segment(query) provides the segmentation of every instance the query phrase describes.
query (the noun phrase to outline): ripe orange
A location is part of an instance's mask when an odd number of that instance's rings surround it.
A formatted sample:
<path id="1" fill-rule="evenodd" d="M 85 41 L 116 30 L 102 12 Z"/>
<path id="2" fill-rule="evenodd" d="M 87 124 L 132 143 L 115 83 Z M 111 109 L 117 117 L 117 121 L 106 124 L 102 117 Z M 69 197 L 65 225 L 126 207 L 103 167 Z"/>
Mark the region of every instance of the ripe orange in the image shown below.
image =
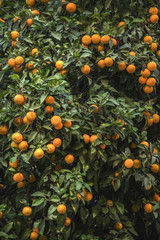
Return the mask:
<path id="1" fill-rule="evenodd" d="M 103 150 L 107 147 L 106 146 L 105 144 L 101 144 L 99 145 L 102 150 Z"/>
<path id="2" fill-rule="evenodd" d="M 147 126 L 152 126 L 153 124 L 153 118 L 148 118 L 147 121 Z"/>
<path id="3" fill-rule="evenodd" d="M 145 78 L 141 76 L 140 76 L 138 80 L 141 85 L 144 85 L 146 83 L 147 79 L 148 78 Z"/>
<path id="4" fill-rule="evenodd" d="M 23 118 L 23 123 L 28 124 L 32 124 L 32 120 L 31 122 L 26 116 Z"/>
<path id="5" fill-rule="evenodd" d="M 51 106 L 46 106 L 45 109 L 47 114 L 49 114 L 53 112 L 54 110 L 55 109 Z"/>
<path id="6" fill-rule="evenodd" d="M 149 9 L 149 13 L 153 15 L 159 14 L 158 13 L 158 9 L 156 7 L 152 7 Z"/>
<path id="7" fill-rule="evenodd" d="M 38 69 L 33 69 L 32 72 L 32 74 L 36 74 L 36 73 Z"/>
<path id="8" fill-rule="evenodd" d="M 125 167 L 128 168 L 132 168 L 132 167 L 134 163 L 132 159 L 126 159 L 124 163 Z"/>
<path id="9" fill-rule="evenodd" d="M 153 121 L 155 124 L 159 122 L 160 120 L 160 118 L 158 114 L 153 114 L 152 118 L 153 116 Z"/>
<path id="10" fill-rule="evenodd" d="M 2 125 L 1 127 L 0 125 L 0 135 L 6 135 L 7 134 L 9 130 L 7 126 L 6 125 Z"/>
<path id="11" fill-rule="evenodd" d="M 4 23 L 6 21 L 0 18 L 0 21 Z"/>
<path id="12" fill-rule="evenodd" d="M 27 206 L 28 207 L 24 207 L 22 210 L 23 215 L 26 216 L 30 216 L 32 213 L 32 208 Z"/>
<path id="13" fill-rule="evenodd" d="M 150 76 L 150 71 L 147 69 L 143 70 L 145 71 L 141 71 L 141 73 L 142 77 L 146 78 Z"/>
<path id="14" fill-rule="evenodd" d="M 71 223 L 71 219 L 68 217 L 66 217 L 64 225 L 67 226 L 69 226 Z"/>
<path id="15" fill-rule="evenodd" d="M 151 87 L 155 86 L 156 82 L 155 78 L 148 78 L 146 82 L 146 85 L 150 87 Z"/>
<path id="16" fill-rule="evenodd" d="M 11 47 L 18 48 L 16 44 L 17 44 L 17 41 L 12 41 L 11 45 L 13 46 Z M 19 41 L 18 40 L 18 42 L 19 42 Z"/>
<path id="17" fill-rule="evenodd" d="M 123 26 L 127 24 L 123 21 L 119 23 L 118 26 L 119 29 Z"/>
<path id="18" fill-rule="evenodd" d="M 105 49 L 104 45 L 99 45 L 97 49 L 98 52 L 102 51 L 106 50 Z"/>
<path id="19" fill-rule="evenodd" d="M 60 204 L 59 206 L 58 204 L 57 211 L 59 214 L 63 214 L 66 213 L 67 209 L 65 205 L 64 204 Z"/>
<path id="20" fill-rule="evenodd" d="M 148 203 L 149 204 L 145 204 L 144 209 L 144 210 L 146 213 L 150 213 L 154 210 L 153 209 L 152 205 Z"/>
<path id="21" fill-rule="evenodd" d="M 91 41 L 91 37 L 88 35 L 84 35 L 86 36 L 83 36 L 81 40 L 83 42 L 81 43 L 88 46 L 89 44 L 90 46 Z"/>
<path id="22" fill-rule="evenodd" d="M 0 218 L 1 220 L 3 216 L 3 212 L 0 211 Z"/>
<path id="23" fill-rule="evenodd" d="M 141 167 L 141 161 L 137 159 L 136 158 L 133 162 L 133 166 L 136 170 L 137 169 Z"/>
<path id="24" fill-rule="evenodd" d="M 68 154 L 67 156 L 66 154 L 65 161 L 67 164 L 72 164 L 74 161 L 74 156 L 70 154 Z"/>
<path id="25" fill-rule="evenodd" d="M 110 39 L 111 38 L 107 35 L 103 35 L 105 36 L 102 36 L 101 40 L 101 44 L 108 44 Z"/>
<path id="26" fill-rule="evenodd" d="M 33 48 L 35 49 L 32 49 L 31 53 L 32 57 L 34 55 L 35 56 L 39 56 L 39 50 L 37 48 Z"/>
<path id="27" fill-rule="evenodd" d="M 133 142 L 131 142 L 131 148 L 134 149 L 137 147 L 135 143 Z"/>
<path id="28" fill-rule="evenodd" d="M 135 72 L 136 68 L 133 64 L 129 65 L 128 65 L 127 69 L 126 67 L 127 72 L 131 74 Z"/>
<path id="29" fill-rule="evenodd" d="M 105 64 L 107 67 L 111 67 L 113 65 L 113 61 L 112 58 L 108 57 L 104 59 Z"/>
<path id="30" fill-rule="evenodd" d="M 19 56 L 15 58 L 15 61 L 16 65 L 22 65 L 24 62 L 24 58 L 20 56 Z"/>
<path id="31" fill-rule="evenodd" d="M 14 148 L 18 148 L 19 146 L 19 144 L 18 144 L 13 141 L 11 143 L 11 147 Z"/>
<path id="32" fill-rule="evenodd" d="M 111 39 L 113 43 L 113 46 L 116 46 L 117 44 L 117 40 L 113 38 Z"/>
<path id="33" fill-rule="evenodd" d="M 145 44 L 151 44 L 152 42 L 152 37 L 150 36 L 145 36 L 143 40 Z"/>
<path id="34" fill-rule="evenodd" d="M 123 227 L 122 223 L 118 222 L 117 221 L 114 225 L 115 230 L 119 230 L 118 231 L 122 229 Z"/>
<path id="35" fill-rule="evenodd" d="M 150 18 L 150 22 L 153 23 L 157 23 L 159 20 L 159 16 L 157 15 L 152 15 Z"/>
<path id="36" fill-rule="evenodd" d="M 113 201 L 109 200 L 107 200 L 107 204 L 106 202 L 107 207 L 112 207 L 113 205 Z"/>
<path id="37" fill-rule="evenodd" d="M 82 43 L 81 46 L 87 48 L 88 50 L 88 46 Z"/>
<path id="38" fill-rule="evenodd" d="M 61 146 L 62 142 L 63 141 L 59 138 L 55 138 L 53 141 L 53 145 L 58 148 Z"/>
<path id="39" fill-rule="evenodd" d="M 99 44 L 101 40 L 101 38 L 98 34 L 94 34 L 93 36 L 92 34 L 91 40 L 93 44 Z"/>
<path id="40" fill-rule="evenodd" d="M 36 180 L 36 178 L 34 174 L 30 174 L 29 177 L 28 182 L 30 183 L 34 183 Z"/>
<path id="41" fill-rule="evenodd" d="M 160 200 L 160 196 L 156 193 L 154 193 L 154 201 L 155 201 L 159 202 Z"/>
<path id="42" fill-rule="evenodd" d="M 50 96 L 48 96 L 47 98 L 46 96 L 45 102 L 49 105 L 53 104 L 55 100 L 54 97 Z"/>
<path id="43" fill-rule="evenodd" d="M 147 110 L 146 109 L 143 113 L 143 115 L 146 115 L 144 116 L 149 117 L 151 115 L 149 111 Z"/>
<path id="44" fill-rule="evenodd" d="M 131 51 L 133 52 L 129 52 L 129 53 L 131 56 L 135 56 L 135 52 Z"/>
<path id="45" fill-rule="evenodd" d="M 23 138 L 22 134 L 21 134 L 17 132 L 13 134 L 12 137 L 12 141 L 14 141 L 16 143 L 21 143 L 23 139 Z"/>
<path id="46" fill-rule="evenodd" d="M 81 196 L 78 192 L 77 195 L 76 195 L 79 202 L 81 200 Z"/>
<path id="47" fill-rule="evenodd" d="M 34 10 L 32 11 L 33 15 L 40 15 L 40 12 L 38 10 Z"/>
<path id="48" fill-rule="evenodd" d="M 85 196 L 85 201 L 88 202 L 92 200 L 93 196 L 91 192 L 87 192 L 87 194 Z"/>
<path id="49" fill-rule="evenodd" d="M 9 160 L 9 166 L 13 168 L 17 168 L 18 164 L 18 160 L 16 159 L 14 163 L 11 163 Z"/>
<path id="50" fill-rule="evenodd" d="M 147 141 L 143 141 L 139 144 L 142 144 L 146 146 L 148 149 L 149 147 L 149 143 Z"/>
<path id="51" fill-rule="evenodd" d="M 113 141 L 114 140 L 118 140 L 120 136 L 118 135 L 120 134 L 116 134 L 112 136 Z"/>
<path id="52" fill-rule="evenodd" d="M 66 6 L 66 8 L 67 12 L 72 13 L 74 13 L 76 10 L 76 5 L 73 3 L 68 3 Z"/>
<path id="53" fill-rule="evenodd" d="M 30 237 L 31 240 L 37 240 L 38 238 L 38 234 L 35 232 L 31 232 Z"/>
<path id="54" fill-rule="evenodd" d="M 57 61 L 55 65 L 55 66 L 58 70 L 62 70 L 63 68 L 63 66 L 64 62 L 62 61 Z"/>
<path id="55" fill-rule="evenodd" d="M 39 148 L 35 150 L 34 152 L 34 156 L 36 159 L 40 159 L 43 158 L 44 154 L 44 151 L 40 148 Z"/>
<path id="56" fill-rule="evenodd" d="M 17 186 L 18 190 L 20 188 L 25 188 L 26 184 L 25 182 L 19 182 L 18 184 L 17 182 Z"/>
<path id="57" fill-rule="evenodd" d="M 61 124 L 62 119 L 58 116 L 53 116 L 51 119 L 51 124 L 55 126 L 57 126 Z"/>
<path id="58" fill-rule="evenodd" d="M 4 189 L 4 185 L 2 184 L 0 184 L 0 190 L 3 190 Z"/>
<path id="59" fill-rule="evenodd" d="M 158 173 L 159 171 L 159 165 L 157 164 L 152 164 L 150 168 L 150 170 L 154 173 Z"/>
<path id="60" fill-rule="evenodd" d="M 85 134 L 81 137 L 83 137 L 84 141 L 86 144 L 90 142 L 90 136 L 86 134 Z"/>
<path id="61" fill-rule="evenodd" d="M 63 69 L 64 70 L 60 70 L 61 75 L 66 75 L 67 71 Z"/>
<path id="62" fill-rule="evenodd" d="M 19 145 L 19 149 L 22 151 L 24 151 L 28 149 L 28 143 L 26 141 L 22 141 Z"/>
<path id="63" fill-rule="evenodd" d="M 152 43 L 150 47 L 150 51 L 155 52 L 156 51 L 158 46 L 157 45 L 156 43 Z"/>
<path id="64" fill-rule="evenodd" d="M 20 126 L 23 124 L 23 119 L 21 117 L 17 117 L 16 119 L 15 117 L 14 123 Z"/>
<path id="65" fill-rule="evenodd" d="M 15 39 L 19 37 L 19 32 L 15 31 L 12 31 L 11 34 L 11 39 L 13 40 L 17 40 Z"/>
<path id="66" fill-rule="evenodd" d="M 47 144 L 47 148 L 49 148 L 45 151 L 48 153 L 53 153 L 55 150 L 55 146 L 52 144 Z"/>
<path id="67" fill-rule="evenodd" d="M 22 182 L 24 178 L 22 173 L 17 173 L 13 175 L 13 180 L 16 182 Z"/>
<path id="68" fill-rule="evenodd" d="M 158 154 L 158 149 L 154 148 L 154 153 L 157 154 Z"/>
<path id="69" fill-rule="evenodd" d="M 8 60 L 8 64 L 10 67 L 14 67 L 16 64 L 15 59 L 11 58 Z"/>
<path id="70" fill-rule="evenodd" d="M 154 71 L 157 67 L 156 63 L 154 62 L 149 62 L 147 65 L 148 70 L 150 71 Z"/>
<path id="71" fill-rule="evenodd" d="M 33 7 L 35 3 L 35 0 L 26 0 L 26 4 L 30 6 L 31 7 Z"/>
<path id="72" fill-rule="evenodd" d="M 124 62 L 120 62 L 122 63 L 118 63 L 118 69 L 121 70 L 121 71 L 126 69 L 126 63 Z"/>
<path id="73" fill-rule="evenodd" d="M 63 123 L 64 127 L 68 128 L 72 126 L 72 122 L 68 120 Z"/>
<path id="74" fill-rule="evenodd" d="M 63 128 L 63 123 L 61 123 L 55 126 L 53 127 L 57 130 L 59 130 Z"/>
<path id="75" fill-rule="evenodd" d="M 36 113 L 32 111 L 31 111 L 27 113 L 26 116 L 28 119 L 28 120 L 32 122 L 32 121 L 36 119 Z"/>
<path id="76" fill-rule="evenodd" d="M 26 23 L 29 28 L 33 23 L 33 19 L 27 19 Z"/>
<path id="77" fill-rule="evenodd" d="M 153 87 L 145 86 L 143 89 L 144 92 L 148 94 L 153 92 Z"/>
<path id="78" fill-rule="evenodd" d="M 157 56 L 160 57 L 160 50 L 157 51 Z"/>
<path id="79" fill-rule="evenodd" d="M 97 138 L 98 140 L 98 135 L 92 135 L 90 138 L 90 143 L 93 143 Z"/>
<path id="80" fill-rule="evenodd" d="M 97 64 L 100 69 L 101 67 L 101 69 L 105 67 L 105 61 L 103 60 L 99 60 Z"/>
<path id="81" fill-rule="evenodd" d="M 89 65 L 85 65 L 81 67 L 81 72 L 85 74 L 89 74 L 90 72 L 90 66 Z"/>
<path id="82" fill-rule="evenodd" d="M 89 107 L 93 108 L 95 109 L 91 112 L 93 113 L 97 113 L 98 111 L 98 106 L 94 104 Z"/>

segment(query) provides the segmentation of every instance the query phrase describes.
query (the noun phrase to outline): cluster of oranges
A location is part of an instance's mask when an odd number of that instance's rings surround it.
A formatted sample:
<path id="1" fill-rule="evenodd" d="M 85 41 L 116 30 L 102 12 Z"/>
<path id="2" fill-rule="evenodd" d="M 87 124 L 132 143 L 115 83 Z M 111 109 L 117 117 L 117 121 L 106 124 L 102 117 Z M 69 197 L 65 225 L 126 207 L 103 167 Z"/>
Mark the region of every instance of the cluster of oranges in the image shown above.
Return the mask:
<path id="1" fill-rule="evenodd" d="M 160 116 L 157 114 L 153 114 L 152 117 L 150 112 L 146 110 L 146 111 L 143 112 L 143 116 L 144 114 L 147 118 L 147 124 L 148 126 L 152 126 L 154 122 L 154 124 L 155 124 L 159 123 L 160 119 Z"/>
<path id="2" fill-rule="evenodd" d="M 157 23 L 159 21 L 158 10 L 156 7 L 151 7 L 149 10 L 149 14 L 151 15 L 149 19 L 149 21 L 153 24 Z"/>

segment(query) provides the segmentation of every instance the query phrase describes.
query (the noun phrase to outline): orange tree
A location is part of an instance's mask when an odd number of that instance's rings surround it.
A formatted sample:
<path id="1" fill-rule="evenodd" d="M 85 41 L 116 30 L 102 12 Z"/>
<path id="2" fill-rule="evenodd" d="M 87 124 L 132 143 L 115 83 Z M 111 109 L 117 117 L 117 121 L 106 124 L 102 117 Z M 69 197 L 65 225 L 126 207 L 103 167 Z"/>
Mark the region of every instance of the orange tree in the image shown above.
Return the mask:
<path id="1" fill-rule="evenodd" d="M 0 239 L 18 239 L 22 240 L 33 239 L 47 240 L 54 239 L 79 239 L 86 240 L 133 239 L 142 240 L 158 239 L 160 232 L 159 160 L 160 156 L 159 131 L 159 59 L 160 55 L 159 44 L 160 35 L 158 1 L 126 0 L 121 1 L 115 0 L 84 1 L 44 0 L 9 1 L 4 0 L 0 2 L 0 65 L 0 107 L 0 145 L 1 149 L 0 168 Z"/>

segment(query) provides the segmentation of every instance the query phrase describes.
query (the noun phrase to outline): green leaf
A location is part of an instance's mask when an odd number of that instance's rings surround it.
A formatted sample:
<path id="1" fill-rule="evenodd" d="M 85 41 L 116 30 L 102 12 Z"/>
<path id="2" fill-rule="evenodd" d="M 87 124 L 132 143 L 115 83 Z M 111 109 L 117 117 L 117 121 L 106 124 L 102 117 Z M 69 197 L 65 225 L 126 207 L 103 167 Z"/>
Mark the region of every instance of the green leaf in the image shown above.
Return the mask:
<path id="1" fill-rule="evenodd" d="M 4 232 L 7 233 L 10 231 L 13 225 L 13 222 L 10 222 L 6 225 L 5 226 L 3 229 Z"/>
<path id="2" fill-rule="evenodd" d="M 76 189 L 77 191 L 81 189 L 82 187 L 82 183 L 78 181 L 76 181 Z"/>
<path id="3" fill-rule="evenodd" d="M 51 205 L 48 209 L 48 216 L 55 212 L 57 210 L 57 206 Z"/>
<path id="4" fill-rule="evenodd" d="M 34 193 L 30 196 L 37 197 L 45 197 L 46 195 L 46 194 L 42 192 L 38 192 L 38 191 Z"/>
<path id="5" fill-rule="evenodd" d="M 37 199 L 33 201 L 32 206 L 39 206 L 40 205 L 45 201 L 44 198 L 39 199 L 37 201 Z"/>
<path id="6" fill-rule="evenodd" d="M 54 196 L 51 196 L 50 201 L 55 202 L 60 202 L 60 198 L 56 195 L 52 195 Z"/>

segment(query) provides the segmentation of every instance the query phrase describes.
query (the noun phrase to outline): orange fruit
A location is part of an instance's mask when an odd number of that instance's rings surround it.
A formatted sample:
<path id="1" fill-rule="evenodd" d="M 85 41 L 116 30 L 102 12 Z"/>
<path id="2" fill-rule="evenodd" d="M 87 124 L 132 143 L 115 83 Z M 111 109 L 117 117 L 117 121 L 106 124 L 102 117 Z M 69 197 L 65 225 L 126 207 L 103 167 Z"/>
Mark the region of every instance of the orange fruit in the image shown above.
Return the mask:
<path id="1" fill-rule="evenodd" d="M 150 71 L 154 71 L 157 67 L 156 63 L 154 62 L 149 62 L 147 65 L 148 70 Z"/>
<path id="2" fill-rule="evenodd" d="M 59 138 L 55 138 L 53 141 L 53 145 L 58 148 L 61 146 L 62 142 L 63 141 Z"/>
<path id="3" fill-rule="evenodd" d="M 91 112 L 93 113 L 97 113 L 98 111 L 98 106 L 94 104 L 89 107 L 93 108 L 95 109 Z"/>
<path id="4" fill-rule="evenodd" d="M 32 208 L 27 206 L 28 207 L 24 207 L 22 210 L 23 215 L 26 216 L 30 216 L 32 213 Z"/>
<path id="5" fill-rule="evenodd" d="M 21 143 L 23 139 L 23 138 L 22 134 L 21 134 L 17 132 L 13 134 L 12 137 L 12 141 L 14 141 L 16 143 Z"/>
<path id="6" fill-rule="evenodd" d="M 57 126 L 61 124 L 62 119 L 58 116 L 53 116 L 51 119 L 51 124 L 55 126 Z"/>
<path id="7" fill-rule="evenodd" d="M 19 32 L 15 31 L 12 31 L 11 34 L 11 39 L 13 40 L 17 40 L 15 39 L 19 37 Z"/>
<path id="8" fill-rule="evenodd" d="M 3 190 L 4 189 L 4 185 L 2 184 L 0 184 L 0 190 Z"/>
<path id="9" fill-rule="evenodd" d="M 104 45 L 99 45 L 97 49 L 98 52 L 102 51 L 106 50 L 105 49 Z"/>
<path id="10" fill-rule="evenodd" d="M 134 149 L 137 147 L 135 143 L 133 142 L 131 142 L 131 148 Z"/>
<path id="11" fill-rule="evenodd" d="M 146 110 L 143 112 L 143 116 L 144 114 L 147 118 L 148 117 L 151 115 L 148 110 Z"/>
<path id="12" fill-rule="evenodd" d="M 112 136 L 113 141 L 114 140 L 118 140 L 120 136 L 118 135 L 120 134 L 116 134 Z"/>
<path id="13" fill-rule="evenodd" d="M 107 204 L 106 202 L 107 207 L 112 207 L 113 205 L 113 201 L 109 200 L 107 200 Z"/>
<path id="14" fill-rule="evenodd" d="M 63 214 L 66 213 L 67 209 L 65 205 L 64 204 L 60 204 L 59 206 L 58 204 L 57 211 L 59 214 Z"/>
<path id="15" fill-rule="evenodd" d="M 144 210 L 146 213 L 150 213 L 154 210 L 153 209 L 152 205 L 148 203 L 149 204 L 145 204 L 144 209 Z"/>
<path id="16" fill-rule="evenodd" d="M 64 127 L 68 128 L 72 126 L 72 122 L 68 120 L 69 121 L 66 121 L 63 123 Z"/>
<path id="17" fill-rule="evenodd" d="M 49 105 L 53 104 L 55 100 L 54 97 L 50 96 L 48 96 L 47 98 L 46 96 L 45 102 Z"/>
<path id="18" fill-rule="evenodd" d="M 57 130 L 59 130 L 63 128 L 63 123 L 61 123 L 55 126 L 53 127 Z"/>
<path id="19" fill-rule="evenodd" d="M 63 66 L 64 62 L 62 61 L 57 61 L 55 65 L 55 66 L 58 70 L 62 70 L 63 68 Z"/>
<path id="20" fill-rule="evenodd" d="M 160 200 L 160 196 L 156 193 L 154 193 L 154 201 L 155 201 L 159 202 Z"/>
<path id="21" fill-rule="evenodd" d="M 16 44 L 17 44 L 17 41 L 12 41 L 11 45 L 13 46 L 11 47 L 18 48 Z M 18 40 L 18 42 L 19 42 L 19 41 Z"/>
<path id="22" fill-rule="evenodd" d="M 128 53 L 132 56 L 135 56 L 135 52 L 130 52 Z"/>
<path id="23" fill-rule="evenodd" d="M 160 50 L 157 51 L 157 56 L 160 57 Z"/>
<path id="24" fill-rule="evenodd" d="M 123 21 L 119 23 L 118 26 L 119 29 L 123 26 L 127 24 Z"/>
<path id="25" fill-rule="evenodd" d="M 23 68 L 21 67 L 19 66 L 21 65 L 17 65 L 14 67 L 14 71 L 18 73 L 21 72 Z"/>
<path id="26" fill-rule="evenodd" d="M 149 143 L 147 141 L 143 141 L 139 144 L 142 144 L 146 146 L 148 149 L 149 147 Z"/>
<path id="27" fill-rule="evenodd" d="M 111 39 L 113 43 L 113 46 L 116 46 L 117 44 L 117 40 L 113 38 Z"/>
<path id="28" fill-rule="evenodd" d="M 19 56 L 15 58 L 15 61 L 16 65 L 22 65 L 24 62 L 24 58 L 20 56 Z"/>
<path id="29" fill-rule="evenodd" d="M 63 69 L 64 70 L 60 70 L 61 75 L 66 75 L 66 73 L 67 71 Z"/>
<path id="30" fill-rule="evenodd" d="M 141 76 L 140 76 L 138 80 L 141 85 L 144 85 L 146 83 L 147 79 L 148 78 L 145 78 Z"/>
<path id="31" fill-rule="evenodd" d="M 90 46 L 91 41 L 91 37 L 88 35 L 84 35 L 86 36 L 83 36 L 81 40 L 83 42 L 81 43 L 88 46 L 89 44 Z"/>
<path id="32" fill-rule="evenodd" d="M 32 49 L 31 54 L 33 56 L 39 56 L 39 50 L 37 48 L 33 48 L 35 49 Z"/>
<path id="33" fill-rule="evenodd" d="M 27 19 L 26 23 L 29 28 L 33 23 L 33 19 Z"/>
<path id="34" fill-rule="evenodd" d="M 154 148 L 154 153 L 157 154 L 158 154 L 158 149 Z"/>
<path id="35" fill-rule="evenodd" d="M 54 110 L 54 108 L 48 105 L 48 106 L 45 107 L 46 113 L 49 114 L 53 112 Z"/>
<path id="36" fill-rule="evenodd" d="M 76 5 L 73 3 L 68 3 L 66 6 L 66 8 L 67 12 L 72 13 L 74 13 L 76 10 Z"/>
<path id="37" fill-rule="evenodd" d="M 149 94 L 150 93 L 154 92 L 153 91 L 153 87 L 145 86 L 143 89 L 144 92 Z"/>
<path id="38" fill-rule="evenodd" d="M 3 216 L 3 212 L 0 211 L 0 218 L 1 220 Z"/>
<path id="39" fill-rule="evenodd" d="M 107 35 L 103 35 L 105 36 L 102 36 L 101 40 L 101 44 L 108 44 L 110 39 L 111 38 Z"/>
<path id="40" fill-rule="evenodd" d="M 148 118 L 147 121 L 147 126 L 152 126 L 153 124 L 153 118 Z"/>
<path id="41" fill-rule="evenodd" d="M 114 177 L 116 177 L 120 174 L 116 171 L 114 175 L 116 176 Z"/>
<path id="42" fill-rule="evenodd" d="M 155 78 L 148 78 L 146 82 L 146 85 L 150 87 L 151 87 L 155 86 L 156 82 Z"/>
<path id="43" fill-rule="evenodd" d="M 150 170 L 154 173 L 158 173 L 159 171 L 159 165 L 157 164 L 152 164 L 150 168 Z"/>
<path id="44" fill-rule="evenodd" d="M 53 153 L 55 150 L 55 146 L 52 144 L 47 144 L 47 148 L 49 148 L 45 151 L 48 153 Z"/>
<path id="45" fill-rule="evenodd" d="M 38 69 L 33 69 L 32 72 L 32 74 L 36 74 L 37 70 Z"/>
<path id="46" fill-rule="evenodd" d="M 16 159 L 14 163 L 11 163 L 9 160 L 9 166 L 13 168 L 17 168 L 18 164 L 18 160 Z"/>
<path id="47" fill-rule="evenodd" d="M 93 143 L 97 138 L 98 140 L 98 135 L 92 135 L 90 138 L 90 143 Z"/>
<path id="48" fill-rule="evenodd" d="M 157 23 L 159 20 L 159 16 L 157 15 L 152 15 L 150 18 L 150 22 L 153 23 Z"/>
<path id="49" fill-rule="evenodd" d="M 150 36 L 145 36 L 143 40 L 145 44 L 151 44 L 152 42 L 152 37 Z"/>
<path id="50" fill-rule="evenodd" d="M 18 184 L 17 182 L 17 186 L 18 190 L 20 188 L 25 188 L 26 184 L 25 182 L 19 182 Z"/>
<path id="51" fill-rule="evenodd" d="M 36 178 L 34 174 L 30 174 L 29 177 L 28 182 L 30 183 L 34 183 L 36 180 Z"/>
<path id="52" fill-rule="evenodd" d="M 81 200 L 81 196 L 78 192 L 77 195 L 76 195 L 79 202 Z"/>
<path id="53" fill-rule="evenodd" d="M 19 146 L 19 144 L 18 144 L 13 141 L 11 143 L 11 147 L 14 148 L 18 148 Z"/>
<path id="54" fill-rule="evenodd" d="M 22 182 L 24 178 L 22 173 L 17 173 L 13 175 L 13 180 L 16 182 Z"/>
<path id="55" fill-rule="evenodd" d="M 14 67 L 16 64 L 15 59 L 11 58 L 8 60 L 8 64 L 10 67 Z"/>
<path id="56" fill-rule="evenodd" d="M 74 161 L 74 156 L 70 154 L 69 154 L 65 156 L 65 162 L 68 164 L 72 164 Z"/>
<path id="57" fill-rule="evenodd" d="M 156 43 L 152 43 L 150 47 L 150 51 L 155 52 L 156 51 L 158 46 L 157 45 Z"/>
<path id="58" fill-rule="evenodd" d="M 7 134 L 9 130 L 7 126 L 6 125 L 2 125 L 1 127 L 0 125 L 0 135 L 6 135 Z"/>
<path id="59" fill-rule="evenodd" d="M 125 167 L 128 168 L 132 168 L 132 167 L 134 163 L 132 159 L 126 159 L 124 163 Z"/>
<path id="60" fill-rule="evenodd" d="M 40 12 L 38 10 L 34 10 L 32 11 L 33 15 L 40 15 Z"/>
<path id="61" fill-rule="evenodd" d="M 118 222 L 117 221 L 114 225 L 115 230 L 119 230 L 118 231 L 122 229 L 123 227 L 122 223 Z"/>
<path id="62" fill-rule="evenodd" d="M 101 40 L 101 38 L 98 34 L 94 34 L 93 36 L 92 34 L 91 40 L 93 44 L 99 44 Z"/>
<path id="63" fill-rule="evenodd" d="M 100 69 L 101 67 L 101 69 L 105 67 L 105 61 L 103 60 L 99 60 L 97 64 Z"/>
<path id="64" fill-rule="evenodd" d="M 22 151 L 24 151 L 28 149 L 28 143 L 26 141 L 22 141 L 19 145 L 19 149 Z"/>
<path id="65" fill-rule="evenodd" d="M 65 223 L 64 224 L 65 226 L 69 226 L 71 223 L 71 219 L 68 217 L 65 218 Z"/>
<path id="66" fill-rule="evenodd" d="M 149 9 L 149 13 L 153 15 L 159 14 L 158 13 L 158 9 L 156 7 L 152 7 Z"/>
<path id="67" fill-rule="evenodd" d="M 6 21 L 0 18 L 0 21 L 4 23 Z"/>
<path id="68" fill-rule="evenodd" d="M 121 70 L 121 71 L 126 69 L 126 63 L 124 62 L 120 62 L 122 63 L 118 63 L 118 69 Z"/>
<path id="69" fill-rule="evenodd" d="M 108 57 L 104 59 L 105 65 L 105 66 L 110 67 L 113 65 L 113 61 L 112 58 Z"/>
<path id="70" fill-rule="evenodd" d="M 153 121 L 155 124 L 159 122 L 160 120 L 160 118 L 158 114 L 153 114 L 152 118 L 153 116 Z"/>
<path id="71" fill-rule="evenodd" d="M 87 48 L 88 50 L 88 46 L 82 43 L 81 46 Z"/>
<path id="72" fill-rule="evenodd" d="M 30 6 L 31 7 L 33 7 L 35 3 L 35 0 L 26 0 L 26 4 Z"/>
<path id="73" fill-rule="evenodd" d="M 32 111 L 31 111 L 27 113 L 26 116 L 28 119 L 28 120 L 32 122 L 32 121 L 36 119 L 36 113 Z"/>
<path id="74" fill-rule="evenodd" d="M 141 161 L 137 159 L 136 158 L 133 162 L 133 166 L 136 170 L 137 169 L 141 167 Z"/>
<path id="75" fill-rule="evenodd" d="M 87 193 L 85 196 L 85 201 L 87 201 L 87 202 L 91 201 L 93 197 L 92 193 L 88 192 Z"/>
<path id="76" fill-rule="evenodd" d="M 23 118 L 23 123 L 28 124 L 32 124 L 32 120 L 31 122 L 26 116 Z"/>
<path id="77" fill-rule="evenodd" d="M 127 69 L 126 67 L 127 72 L 131 74 L 135 72 L 136 68 L 133 64 L 129 65 L 128 65 Z"/>
<path id="78" fill-rule="evenodd" d="M 99 145 L 102 150 L 103 150 L 107 147 L 106 146 L 105 144 L 101 144 Z"/>
<path id="79" fill-rule="evenodd" d="M 90 72 L 90 66 L 89 65 L 85 65 L 81 67 L 81 72 L 85 74 L 89 74 Z"/>
<path id="80" fill-rule="evenodd" d="M 90 142 L 90 136 L 86 134 L 85 134 L 81 137 L 83 137 L 84 141 L 86 144 Z"/>
<path id="81" fill-rule="evenodd" d="M 150 71 L 147 69 L 143 70 L 145 71 L 141 71 L 141 73 L 142 77 L 146 78 L 150 76 Z"/>
<path id="82" fill-rule="evenodd" d="M 44 154 L 44 151 L 40 148 L 39 148 L 35 150 L 34 152 L 34 156 L 36 159 L 40 159 L 43 158 Z"/>
<path id="83" fill-rule="evenodd" d="M 21 117 L 17 117 L 16 119 L 15 117 L 14 123 L 20 126 L 23 124 L 23 119 Z"/>

